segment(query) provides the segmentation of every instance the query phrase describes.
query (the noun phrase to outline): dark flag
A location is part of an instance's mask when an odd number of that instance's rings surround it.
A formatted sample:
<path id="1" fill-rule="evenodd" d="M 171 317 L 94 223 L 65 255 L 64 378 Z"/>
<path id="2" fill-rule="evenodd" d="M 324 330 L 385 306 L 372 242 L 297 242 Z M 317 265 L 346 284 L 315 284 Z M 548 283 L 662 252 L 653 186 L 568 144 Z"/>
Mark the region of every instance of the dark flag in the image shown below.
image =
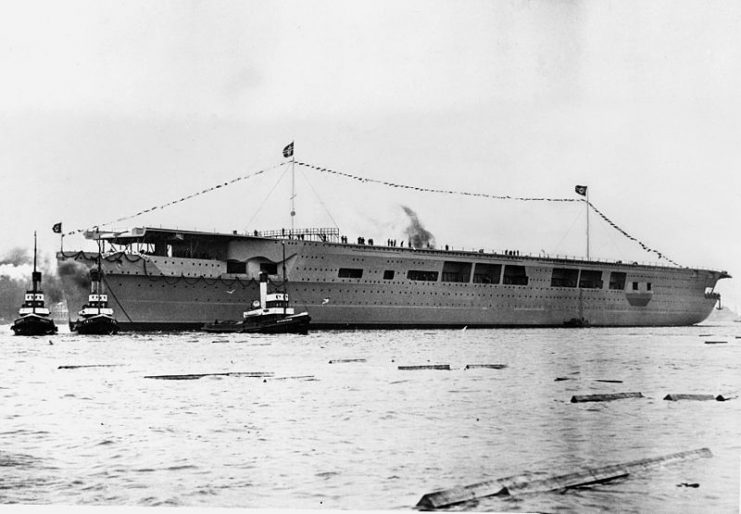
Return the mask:
<path id="1" fill-rule="evenodd" d="M 587 190 L 587 186 L 580 185 L 576 185 L 575 188 L 575 192 L 580 195 L 585 196 L 586 196 Z"/>
<path id="2" fill-rule="evenodd" d="M 61 233 L 62 231 L 62 223 L 60 222 L 53 225 L 52 230 L 55 233 Z"/>
<path id="3" fill-rule="evenodd" d="M 283 148 L 283 156 L 287 158 L 293 156 L 294 150 L 294 142 L 291 142 L 290 144 Z"/>

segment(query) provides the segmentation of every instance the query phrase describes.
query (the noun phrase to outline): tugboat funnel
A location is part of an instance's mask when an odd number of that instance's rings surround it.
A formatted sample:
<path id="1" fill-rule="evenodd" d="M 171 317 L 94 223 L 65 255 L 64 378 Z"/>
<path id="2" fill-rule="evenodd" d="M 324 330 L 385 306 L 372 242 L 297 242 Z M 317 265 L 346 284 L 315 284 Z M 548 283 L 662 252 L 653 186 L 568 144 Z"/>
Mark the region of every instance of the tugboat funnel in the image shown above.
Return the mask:
<path id="1" fill-rule="evenodd" d="M 267 285 L 268 277 L 267 273 L 262 272 L 259 276 L 260 286 L 260 305 L 261 309 L 266 309 Z"/>

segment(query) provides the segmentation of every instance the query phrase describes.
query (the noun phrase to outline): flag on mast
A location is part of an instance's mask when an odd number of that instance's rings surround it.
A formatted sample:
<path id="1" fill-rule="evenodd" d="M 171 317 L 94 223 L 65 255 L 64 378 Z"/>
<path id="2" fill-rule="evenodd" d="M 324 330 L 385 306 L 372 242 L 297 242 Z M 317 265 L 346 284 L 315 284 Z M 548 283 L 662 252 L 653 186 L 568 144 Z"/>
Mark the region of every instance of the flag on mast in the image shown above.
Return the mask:
<path id="1" fill-rule="evenodd" d="M 53 225 L 52 230 L 55 233 L 61 233 L 62 231 L 62 223 L 60 222 Z"/>
<path id="2" fill-rule="evenodd" d="M 580 195 L 582 196 L 586 196 L 587 190 L 587 186 L 581 185 L 576 185 L 575 188 L 575 192 Z"/>
<path id="3" fill-rule="evenodd" d="M 292 142 L 283 148 L 283 155 L 285 158 L 292 157 L 294 152 L 294 142 Z"/>

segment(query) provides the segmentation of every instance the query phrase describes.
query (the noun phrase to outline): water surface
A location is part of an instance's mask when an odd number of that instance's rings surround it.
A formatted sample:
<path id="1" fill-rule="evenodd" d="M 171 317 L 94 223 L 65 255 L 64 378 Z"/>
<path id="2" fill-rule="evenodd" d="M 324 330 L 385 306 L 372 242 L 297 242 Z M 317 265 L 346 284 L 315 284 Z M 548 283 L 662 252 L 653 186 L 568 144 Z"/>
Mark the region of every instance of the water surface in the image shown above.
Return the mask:
<path id="1" fill-rule="evenodd" d="M 456 506 L 452 510 L 524 511 L 739 512 L 741 401 L 663 401 L 667 393 L 706 393 L 736 396 L 741 389 L 741 323 L 680 328 L 362 331 L 315 332 L 307 336 L 180 333 L 124 334 L 109 337 L 66 334 L 42 337 L 14 337 L 7 326 L 0 327 L 3 372 L 0 381 L 0 503 L 331 509 L 411 509 L 426 492 L 527 472 L 559 473 L 707 447 L 715 456 L 642 472 L 616 482 L 583 489 L 510 498 L 491 498 Z M 639 391 L 646 397 L 601 403 L 569 403 L 572 395 Z M 145 376 L 260 371 L 270 376 L 209 376 L 192 380 L 156 380 Z M 450 364 L 450 370 L 399 371 L 398 365 Z M 505 369 L 465 369 L 467 364 L 507 364 Z M 727 344 L 707 345 L 706 340 L 723 340 Z"/>

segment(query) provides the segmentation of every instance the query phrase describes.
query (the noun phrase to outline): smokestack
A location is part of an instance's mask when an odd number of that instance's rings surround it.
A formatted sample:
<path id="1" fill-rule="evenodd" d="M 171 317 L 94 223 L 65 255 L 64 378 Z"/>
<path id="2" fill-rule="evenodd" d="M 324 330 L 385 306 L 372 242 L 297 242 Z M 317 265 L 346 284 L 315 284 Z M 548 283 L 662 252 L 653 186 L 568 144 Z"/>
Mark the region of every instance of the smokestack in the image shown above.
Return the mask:
<path id="1" fill-rule="evenodd" d="M 262 309 L 266 309 L 267 285 L 268 278 L 268 274 L 263 272 L 259 276 L 260 298 L 260 305 Z"/>
<path id="2" fill-rule="evenodd" d="M 406 206 L 401 206 L 404 211 L 409 218 L 410 224 L 405 230 L 406 233 L 413 248 L 435 248 L 435 239 L 433 235 L 423 227 L 416 214 L 413 210 Z"/>

